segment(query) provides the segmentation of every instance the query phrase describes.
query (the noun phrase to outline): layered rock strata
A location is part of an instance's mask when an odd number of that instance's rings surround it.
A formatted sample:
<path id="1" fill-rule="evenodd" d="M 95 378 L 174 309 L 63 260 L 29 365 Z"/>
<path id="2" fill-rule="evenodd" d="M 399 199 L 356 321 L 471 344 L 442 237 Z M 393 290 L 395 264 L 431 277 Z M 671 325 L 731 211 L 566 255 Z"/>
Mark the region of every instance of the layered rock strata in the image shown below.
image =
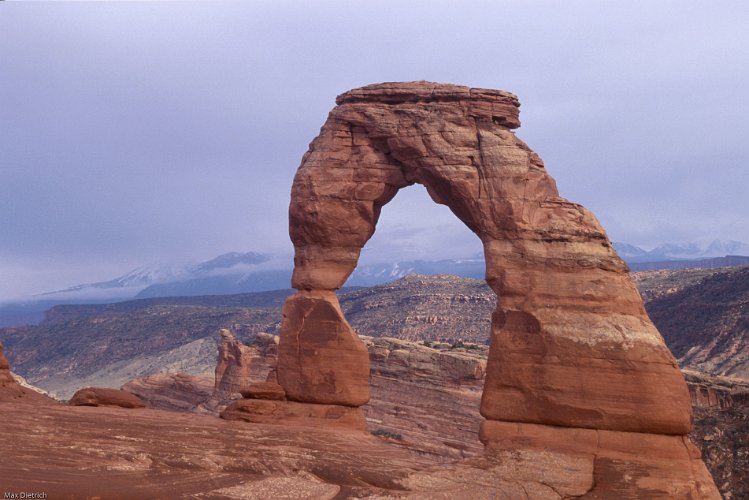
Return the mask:
<path id="1" fill-rule="evenodd" d="M 239 391 L 245 399 L 274 400 L 286 400 L 286 395 L 283 387 L 276 383 L 272 382 L 261 382 L 252 384 Z"/>
<path id="2" fill-rule="evenodd" d="M 239 420 L 252 423 L 291 426 L 316 427 L 331 429 L 344 429 L 362 431 L 366 430 L 366 421 L 361 408 L 339 405 L 313 404 L 279 400 L 257 399 L 241 399 L 232 403 L 221 412 L 220 417 L 226 420 Z"/>
<path id="3" fill-rule="evenodd" d="M 19 401 L 28 403 L 45 404 L 57 403 L 54 399 L 23 385 L 18 383 L 10 369 L 10 365 L 4 354 L 4 347 L 0 342 L 0 402 L 6 402 Z"/>
<path id="4" fill-rule="evenodd" d="M 241 387 L 245 386 L 249 381 L 250 367 L 254 353 L 233 335 L 230 330 L 224 328 L 219 331 L 220 338 L 220 342 L 218 346 L 218 356 L 215 373 L 215 379 L 214 396 L 219 398 L 228 396 L 234 393 L 238 393 Z"/>
<path id="5" fill-rule="evenodd" d="M 137 396 L 145 402 L 148 407 L 176 411 L 192 411 L 199 405 L 209 399 L 213 395 L 215 383 L 210 377 L 200 377 L 182 373 L 158 373 L 153 375 L 132 380 L 122 386 L 121 389 Z"/>
<path id="6" fill-rule="evenodd" d="M 689 395 L 674 359 L 645 312 L 641 298 L 599 222 L 586 208 L 561 198 L 541 159 L 511 131 L 519 126 L 518 98 L 507 92 L 419 82 L 372 85 L 343 93 L 305 155 L 293 182 L 289 215 L 291 237 L 296 250 L 292 286 L 334 309 L 337 305 L 332 291 L 341 287 L 356 265 L 362 247 L 372 235 L 381 209 L 402 188 L 418 182 L 424 185 L 435 202 L 447 205 L 484 243 L 487 281 L 500 298 L 492 320 L 492 342 L 481 414 L 491 419 L 629 431 L 686 434 L 691 426 Z M 350 349 L 322 369 L 314 355 L 320 335 L 335 337 L 334 343 L 356 344 L 344 318 L 328 317 L 325 329 L 299 330 L 306 311 L 296 305 L 307 297 L 300 295 L 288 300 L 281 332 L 279 379 L 291 398 L 330 403 L 330 394 L 361 393 L 368 374 L 352 372 L 342 366 L 366 366 L 366 351 Z M 342 404 L 363 404 L 358 400 L 340 397 Z M 294 364 L 285 353 L 298 354 Z"/>
<path id="7" fill-rule="evenodd" d="M 107 406 L 135 409 L 133 408 L 143 408 L 147 405 L 139 397 L 129 392 L 122 390 L 107 388 L 96 388 L 93 387 L 81 389 L 74 394 L 69 401 L 68 404 L 72 406 L 94 406 L 92 407 Z"/>
<path id="8" fill-rule="evenodd" d="M 361 406 L 369 400 L 369 359 L 366 347 L 362 344 L 346 320 L 334 292 L 325 290 L 316 292 L 301 291 L 287 300 L 284 306 L 278 355 L 278 381 L 284 388 L 288 398 L 294 401 L 351 406 Z"/>
<path id="9" fill-rule="evenodd" d="M 358 406 L 367 401 L 368 357 L 340 310 L 334 291 L 342 286 L 357 264 L 361 249 L 374 232 L 381 209 L 401 189 L 417 182 L 424 185 L 434 202 L 446 205 L 482 240 L 486 262 L 486 280 L 499 299 L 492 317 L 491 342 L 480 414 L 491 421 L 523 423 L 574 428 L 683 436 L 690 431 L 692 416 L 689 393 L 673 356 L 647 315 L 624 262 L 617 255 L 598 220 L 586 209 L 561 197 L 540 158 L 511 131 L 519 126 L 518 99 L 508 92 L 420 82 L 371 85 L 342 94 L 302 160 L 293 182 L 289 212 L 289 229 L 295 252 L 292 286 L 300 292 L 286 301 L 280 335 L 278 377 L 290 400 Z M 692 468 L 679 469 L 685 478 L 692 477 Z"/>

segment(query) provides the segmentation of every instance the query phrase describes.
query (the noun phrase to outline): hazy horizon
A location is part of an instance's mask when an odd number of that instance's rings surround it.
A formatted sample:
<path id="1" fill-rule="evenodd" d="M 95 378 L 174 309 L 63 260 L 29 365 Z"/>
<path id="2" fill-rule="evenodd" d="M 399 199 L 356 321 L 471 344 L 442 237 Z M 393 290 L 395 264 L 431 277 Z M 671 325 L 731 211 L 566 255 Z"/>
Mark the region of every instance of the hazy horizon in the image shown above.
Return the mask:
<path id="1" fill-rule="evenodd" d="M 307 4 L 276 2 L 231 3 L 5 3 L 0 6 L 0 89 L 5 97 L 0 116 L 0 299 L 109 279 L 151 262 L 201 261 L 232 250 L 291 254 L 286 221 L 291 180 L 310 141 L 316 136 L 338 94 L 354 87 L 385 81 L 426 80 L 508 90 L 520 96 L 522 126 L 516 134 L 540 154 L 564 197 L 589 207 L 601 221 L 612 240 L 651 248 L 663 243 L 715 239 L 749 242 L 748 102 L 742 97 L 749 84 L 749 65 L 743 50 L 749 40 L 749 5 L 732 1 L 708 8 L 693 2 L 664 2 L 635 9 L 626 4 L 577 2 L 524 4 L 504 2 L 385 2 L 374 4 L 334 2 Z M 433 204 L 420 186 L 404 189 L 383 211 L 378 230 L 363 254 L 398 260 L 457 257 L 481 251 L 479 240 L 444 207 Z"/>

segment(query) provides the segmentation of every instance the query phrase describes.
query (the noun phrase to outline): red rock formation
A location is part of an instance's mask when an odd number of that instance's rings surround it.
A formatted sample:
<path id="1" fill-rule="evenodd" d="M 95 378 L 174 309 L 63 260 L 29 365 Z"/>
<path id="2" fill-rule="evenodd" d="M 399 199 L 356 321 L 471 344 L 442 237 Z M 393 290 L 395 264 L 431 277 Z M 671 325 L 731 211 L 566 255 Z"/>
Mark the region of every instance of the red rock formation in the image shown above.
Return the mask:
<path id="1" fill-rule="evenodd" d="M 157 408 L 175 411 L 191 411 L 197 406 L 210 398 L 214 390 L 214 381 L 209 377 L 200 377 L 182 373 L 158 373 L 153 375 L 132 380 L 123 385 L 121 389 L 137 396 L 141 399 L 151 408 Z"/>
<path id="2" fill-rule="evenodd" d="M 241 389 L 240 392 L 245 399 L 277 400 L 281 401 L 286 399 L 286 395 L 283 387 L 276 383 L 272 382 L 260 382 L 258 383 L 251 384 L 245 388 Z"/>
<path id="3" fill-rule="evenodd" d="M 14 378 L 10 370 L 10 365 L 4 354 L 4 347 L 0 342 L 0 402 L 20 401 L 29 403 L 46 404 L 56 403 L 55 400 L 31 389 L 18 384 Z"/>
<path id="4" fill-rule="evenodd" d="M 362 344 L 345 319 L 335 293 L 330 291 L 312 292 L 302 291 L 288 299 L 283 309 L 282 337 L 278 353 L 278 380 L 285 390 L 288 398 L 295 401 L 352 406 L 361 406 L 369 400 L 369 359 L 366 347 Z"/>
<path id="5" fill-rule="evenodd" d="M 510 130 L 519 126 L 517 97 L 505 92 L 423 82 L 373 85 L 343 93 L 305 156 L 293 182 L 289 216 L 291 237 L 296 249 L 293 287 L 303 291 L 331 291 L 341 287 L 356 265 L 361 248 L 372 235 L 381 209 L 400 189 L 416 182 L 424 185 L 435 202 L 445 204 L 483 240 L 487 265 L 487 280 L 499 297 L 492 328 L 492 342 L 481 414 L 491 419 L 629 431 L 687 434 L 691 418 L 688 391 L 672 355 L 646 314 L 640 296 L 596 218 L 582 206 L 561 198 L 541 159 Z M 320 380 L 335 381 L 337 393 L 361 393 L 367 373 L 348 373 L 341 365 L 363 366 L 367 359 L 363 350 L 339 356 L 337 362 L 316 366 L 314 336 L 324 335 L 350 339 L 345 319 L 330 320 L 326 332 L 299 333 L 303 313 L 290 298 L 281 333 L 279 379 L 293 400 L 328 402 L 331 383 L 321 393 Z M 292 368 L 290 357 L 301 352 Z"/>
<path id="6" fill-rule="evenodd" d="M 229 329 L 220 329 L 221 340 L 218 346 L 218 355 L 217 364 L 215 372 L 215 379 L 214 396 L 219 399 L 228 397 L 234 393 L 238 393 L 240 388 L 248 384 L 251 361 L 255 354 L 240 341 L 236 339 Z"/>
<path id="7" fill-rule="evenodd" d="M 68 404 L 72 406 L 108 406 L 126 408 L 144 408 L 146 405 L 140 398 L 128 392 L 122 390 L 107 388 L 92 388 L 84 388 L 77 391 L 69 401 Z"/>
<path id="8" fill-rule="evenodd" d="M 423 184 L 434 201 L 446 205 L 483 241 L 487 282 L 498 296 L 480 413 L 489 420 L 628 432 L 683 435 L 690 431 L 692 414 L 689 392 L 675 360 L 645 312 L 640 295 L 597 219 L 586 209 L 561 197 L 540 158 L 511 131 L 519 126 L 517 97 L 506 92 L 422 82 L 375 84 L 343 93 L 303 159 L 293 182 L 289 212 L 289 231 L 296 250 L 292 285 L 301 292 L 287 300 L 280 335 L 278 377 L 290 400 L 358 406 L 367 401 L 368 359 L 340 310 L 335 294 L 355 268 L 361 249 L 373 234 L 381 209 L 402 188 L 415 183 Z M 691 468 L 684 465 L 678 473 L 691 478 Z"/>
<path id="9" fill-rule="evenodd" d="M 366 421 L 363 413 L 360 408 L 339 405 L 313 404 L 263 399 L 241 399 L 233 402 L 220 414 L 221 418 L 227 420 L 240 420 L 252 423 L 291 426 L 318 427 L 333 429 L 337 428 L 361 431 L 366 431 Z"/>

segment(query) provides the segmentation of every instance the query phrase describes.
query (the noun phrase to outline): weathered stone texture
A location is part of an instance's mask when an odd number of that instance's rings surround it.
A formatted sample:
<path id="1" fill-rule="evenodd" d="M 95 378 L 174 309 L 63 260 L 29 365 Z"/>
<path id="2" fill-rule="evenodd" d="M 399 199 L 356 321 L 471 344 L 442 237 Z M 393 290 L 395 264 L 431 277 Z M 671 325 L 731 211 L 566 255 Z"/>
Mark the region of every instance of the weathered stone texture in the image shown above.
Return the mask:
<path id="1" fill-rule="evenodd" d="M 240 390 L 240 392 L 245 399 L 276 400 L 281 401 L 286 400 L 285 390 L 279 384 L 271 382 L 259 382 L 250 385 Z"/>
<path id="2" fill-rule="evenodd" d="M 144 401 L 134 394 L 122 390 L 107 388 L 97 388 L 92 387 L 81 389 L 74 394 L 69 401 L 68 404 L 72 406 L 95 406 L 93 407 L 106 406 L 128 408 L 133 409 L 146 407 Z"/>
<path id="3" fill-rule="evenodd" d="M 221 338 L 218 347 L 218 357 L 215 372 L 215 379 L 214 396 L 218 399 L 227 398 L 234 393 L 238 393 L 240 389 L 249 383 L 251 361 L 254 355 L 251 349 L 235 338 L 229 329 L 221 329 L 219 333 Z"/>
<path id="4" fill-rule="evenodd" d="M 9 363 L 4 354 L 4 346 L 0 342 L 0 403 L 16 401 L 28 403 L 43 404 L 53 404 L 57 402 L 54 399 L 29 388 L 23 386 L 18 383 L 11 372 Z"/>
<path id="5" fill-rule="evenodd" d="M 259 424 L 266 424 L 290 426 L 333 428 L 362 431 L 366 431 L 366 421 L 361 408 L 337 405 L 298 403 L 299 402 L 258 399 L 240 399 L 231 404 L 219 415 L 226 420 L 239 420 Z"/>
<path id="6" fill-rule="evenodd" d="M 329 302 L 338 305 L 332 295 L 354 270 L 362 247 L 373 233 L 381 208 L 402 188 L 415 183 L 423 184 L 435 202 L 447 205 L 483 242 L 487 264 L 486 279 L 499 298 L 492 322 L 492 342 L 481 414 L 490 419 L 627 431 L 684 434 L 692 427 L 689 393 L 675 361 L 646 314 L 639 294 L 597 219 L 586 208 L 561 198 L 541 159 L 511 131 L 519 126 L 517 97 L 506 92 L 424 82 L 373 84 L 341 95 L 323 127 L 305 155 L 293 183 L 289 213 L 290 234 L 296 250 L 292 285 L 305 293 L 330 292 Z M 345 319 L 328 312 L 325 323 L 312 327 L 303 321 L 302 295 L 290 299 L 285 311 L 280 343 L 279 380 L 293 400 L 362 404 L 352 399 L 333 401 L 322 393 L 361 393 L 367 376 L 345 372 L 354 354 L 332 351 L 349 330 Z M 319 364 L 330 374 L 342 369 L 341 376 L 320 376 Z M 363 348 L 357 359 L 365 360 Z"/>
<path id="7" fill-rule="evenodd" d="M 557 455 L 556 470 L 566 475 L 570 483 L 587 485 L 586 489 L 576 494 L 587 498 L 721 498 L 707 469 L 701 459 L 699 450 L 684 436 L 678 436 L 560 427 L 532 424 L 504 422 L 487 420 L 482 423 L 480 437 L 490 450 L 501 452 L 525 451 L 541 451 Z M 577 466 L 569 467 L 566 463 L 572 463 Z"/>
<path id="8" fill-rule="evenodd" d="M 195 376 L 183 373 L 157 373 L 150 376 L 134 379 L 123 385 L 121 389 L 137 396 L 144 401 L 149 408 L 156 408 L 174 411 L 191 411 L 200 404 L 206 401 L 214 394 L 214 383 L 211 377 L 205 376 Z"/>
<path id="9" fill-rule="evenodd" d="M 436 203 L 444 204 L 483 241 L 487 282 L 497 295 L 480 412 L 485 417 L 480 436 L 489 448 L 510 453 L 531 453 L 534 443 L 570 476 L 558 478 L 565 487 L 561 491 L 530 480 L 524 496 L 543 497 L 567 496 L 610 497 L 648 496 L 718 498 L 718 492 L 696 450 L 685 436 L 692 428 L 691 398 L 676 362 L 645 310 L 639 293 L 597 219 L 586 208 L 562 198 L 539 157 L 511 131 L 519 126 L 517 98 L 506 92 L 420 82 L 371 85 L 342 94 L 300 165 L 293 183 L 289 213 L 290 235 L 296 249 L 292 285 L 300 291 L 286 302 L 279 346 L 278 380 L 291 400 L 357 406 L 369 399 L 367 355 L 340 310 L 335 294 L 355 268 L 362 248 L 373 234 L 381 209 L 401 188 L 420 182 Z M 517 486 L 505 484 L 487 489 L 515 498 Z M 464 484 L 444 485 L 451 498 L 463 497 Z M 514 471 L 498 471 L 500 476 L 516 475 Z M 472 499 L 478 490 L 468 487 Z"/>
<path id="10" fill-rule="evenodd" d="M 345 320 L 335 293 L 330 291 L 310 292 L 303 291 L 289 298 L 284 306 L 278 355 L 278 381 L 285 390 L 288 399 L 293 401 L 352 406 L 361 406 L 369 400 L 369 359 L 367 350 Z"/>

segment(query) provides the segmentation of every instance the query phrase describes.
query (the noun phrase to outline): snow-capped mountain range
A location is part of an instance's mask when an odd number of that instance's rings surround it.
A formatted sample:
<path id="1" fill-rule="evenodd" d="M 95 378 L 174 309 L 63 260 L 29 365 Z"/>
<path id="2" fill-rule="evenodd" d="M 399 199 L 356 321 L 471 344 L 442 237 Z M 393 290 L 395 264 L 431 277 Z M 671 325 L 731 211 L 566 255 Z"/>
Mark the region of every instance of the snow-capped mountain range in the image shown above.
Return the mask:
<path id="1" fill-rule="evenodd" d="M 115 290 L 123 290 L 122 294 L 127 295 L 130 290 L 137 289 L 136 293 L 144 288 L 154 284 L 171 282 L 236 272 L 243 268 L 248 271 L 260 264 L 266 263 L 271 260 L 269 256 L 253 252 L 240 253 L 236 252 L 230 252 L 209 260 L 195 264 L 178 265 L 170 264 L 153 264 L 137 268 L 117 278 L 107 281 L 77 285 L 61 290 L 43 293 L 36 296 L 41 297 L 68 295 L 73 295 L 77 292 L 96 289 Z"/>
<path id="2" fill-rule="evenodd" d="M 40 321 L 44 310 L 57 304 L 113 302 L 135 298 L 233 294 L 290 288 L 292 260 L 290 256 L 273 256 L 250 252 L 231 252 L 200 263 L 181 265 L 152 265 L 138 268 L 112 280 L 83 284 L 31 297 L 22 302 L 0 305 L 0 326 Z M 663 269 L 673 267 L 715 267 L 749 263 L 749 257 L 725 257 L 740 255 L 749 256 L 749 245 L 741 242 L 713 240 L 705 242 L 668 243 L 649 250 L 625 243 L 614 243 L 617 252 L 635 270 Z M 464 277 L 483 278 L 485 270 L 483 255 L 475 255 L 469 258 L 428 261 L 420 260 L 360 264 L 346 283 L 347 286 L 370 286 L 396 280 L 412 273 L 423 274 L 450 274 Z"/>
<path id="3" fill-rule="evenodd" d="M 639 247 L 625 243 L 614 242 L 613 244 L 619 255 L 626 261 L 630 263 L 643 262 L 654 262 L 684 260 L 697 260 L 728 256 L 749 256 L 749 244 L 737 241 L 705 240 L 700 241 L 681 243 L 666 243 L 647 251 Z"/>

